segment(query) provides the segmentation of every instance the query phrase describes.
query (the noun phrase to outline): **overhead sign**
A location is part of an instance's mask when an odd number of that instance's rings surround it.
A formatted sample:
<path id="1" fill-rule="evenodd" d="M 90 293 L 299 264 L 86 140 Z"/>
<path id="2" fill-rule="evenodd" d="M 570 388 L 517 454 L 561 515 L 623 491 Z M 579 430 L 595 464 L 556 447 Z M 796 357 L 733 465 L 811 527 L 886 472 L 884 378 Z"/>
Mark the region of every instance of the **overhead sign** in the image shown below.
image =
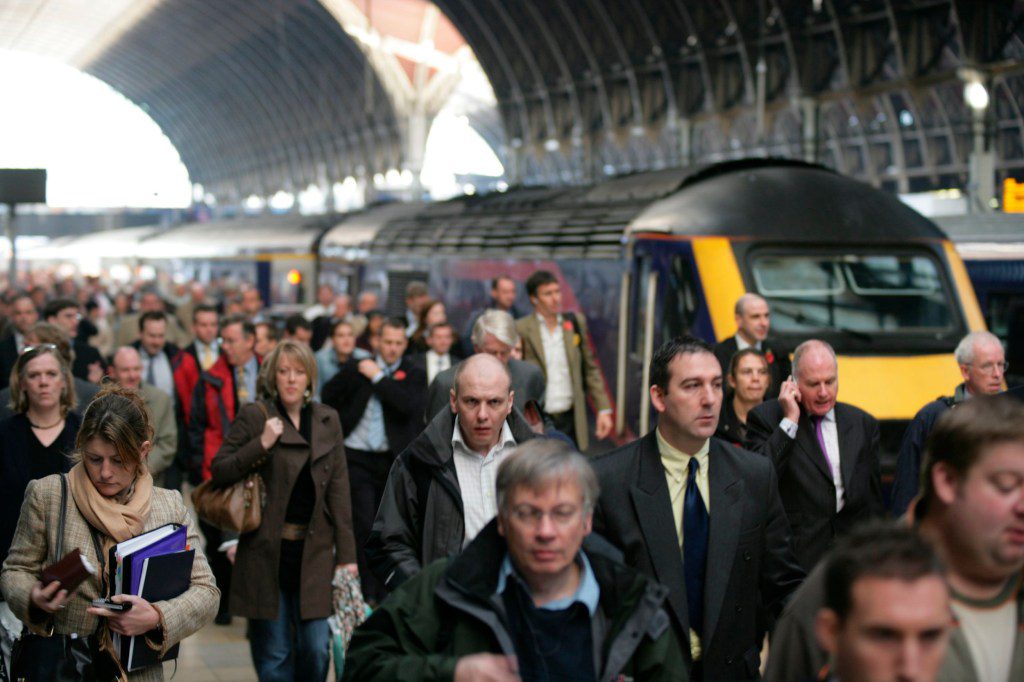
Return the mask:
<path id="1" fill-rule="evenodd" d="M 43 169 L 0 169 L 0 204 L 46 203 L 46 187 L 47 171 Z"/>
<path id="2" fill-rule="evenodd" d="M 1003 194 L 1003 211 L 1009 213 L 1024 213 L 1024 182 L 1018 182 L 1013 178 L 1006 178 L 1004 181 Z"/>

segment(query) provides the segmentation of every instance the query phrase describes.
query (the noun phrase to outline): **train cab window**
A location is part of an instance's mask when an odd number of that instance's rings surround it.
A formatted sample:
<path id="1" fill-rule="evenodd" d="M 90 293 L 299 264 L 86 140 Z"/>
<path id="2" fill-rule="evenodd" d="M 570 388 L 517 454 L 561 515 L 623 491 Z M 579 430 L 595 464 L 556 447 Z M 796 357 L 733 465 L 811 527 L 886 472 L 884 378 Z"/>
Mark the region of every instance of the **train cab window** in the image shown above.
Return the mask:
<path id="1" fill-rule="evenodd" d="M 699 298 L 696 278 L 690 255 L 676 256 L 672 259 L 664 302 L 662 332 L 662 342 L 666 341 L 691 331 L 691 324 L 696 312 Z"/>
<path id="2" fill-rule="evenodd" d="M 927 255 L 907 254 L 773 254 L 756 255 L 752 262 L 752 274 L 757 289 L 771 304 L 773 330 L 782 333 L 806 334 L 826 330 L 868 335 L 921 332 L 930 334 L 952 332 L 955 322 L 951 296 L 941 276 L 938 263 Z"/>

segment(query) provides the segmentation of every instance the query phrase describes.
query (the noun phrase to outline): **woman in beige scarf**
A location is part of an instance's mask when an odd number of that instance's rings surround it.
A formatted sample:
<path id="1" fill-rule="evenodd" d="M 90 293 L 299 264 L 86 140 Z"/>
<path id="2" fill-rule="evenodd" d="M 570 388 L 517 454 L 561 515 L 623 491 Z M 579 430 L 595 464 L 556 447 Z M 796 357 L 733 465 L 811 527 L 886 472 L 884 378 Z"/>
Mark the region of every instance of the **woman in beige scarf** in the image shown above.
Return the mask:
<path id="1" fill-rule="evenodd" d="M 213 618 L 220 595 L 199 545 L 199 537 L 178 492 L 155 488 L 145 463 L 153 435 L 148 413 L 138 393 L 113 385 L 100 392 L 87 409 L 76 442 L 76 463 L 67 475 L 69 492 L 64 535 L 64 554 L 77 549 L 95 565 L 100 566 L 113 545 L 172 522 L 188 526 L 188 545 L 196 550 L 190 588 L 179 597 L 153 604 L 134 595 L 114 595 L 112 601 L 133 603 L 131 609 L 120 613 L 90 606 L 90 602 L 109 593 L 105 574 L 93 576 L 70 595 L 56 582 L 44 586 L 38 578 L 43 568 L 61 559 L 56 553 L 61 497 L 60 474 L 29 483 L 14 539 L 0 577 L 0 587 L 14 614 L 32 631 L 45 636 L 98 633 L 103 650 L 113 655 L 110 632 L 128 636 L 145 635 L 147 643 L 164 654 L 179 641 L 208 624 Z M 163 680 L 163 665 L 155 665 L 127 674 L 115 659 L 115 677 L 133 680 Z M 89 528 L 96 530 L 104 557 L 98 557 Z"/>

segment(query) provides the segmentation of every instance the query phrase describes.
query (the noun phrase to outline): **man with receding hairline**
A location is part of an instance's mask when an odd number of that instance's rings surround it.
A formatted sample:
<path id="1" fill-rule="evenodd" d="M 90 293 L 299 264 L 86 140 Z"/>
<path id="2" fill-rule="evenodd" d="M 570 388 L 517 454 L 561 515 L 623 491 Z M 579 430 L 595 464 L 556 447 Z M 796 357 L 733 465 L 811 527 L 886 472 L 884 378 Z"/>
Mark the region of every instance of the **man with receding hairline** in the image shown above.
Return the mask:
<path id="1" fill-rule="evenodd" d="M 131 346 L 123 346 L 114 352 L 109 371 L 112 378 L 124 387 L 136 390 L 140 393 L 149 411 L 154 432 L 150 451 L 146 461 L 148 469 L 153 476 L 154 484 L 163 488 L 165 480 L 164 472 L 170 466 L 176 455 L 178 443 L 178 430 L 175 422 L 174 405 L 172 399 L 157 387 L 143 382 L 143 365 L 138 350 Z"/>
<path id="2" fill-rule="evenodd" d="M 768 362 L 769 376 L 770 381 L 765 399 L 778 397 L 781 384 L 792 372 L 788 350 L 776 341 L 767 339 L 770 332 L 770 309 L 766 299 L 755 293 L 745 293 L 736 302 L 734 310 L 737 331 L 734 335 L 723 340 L 715 346 L 714 353 L 722 367 L 723 375 L 727 375 L 732 357 L 736 352 L 752 347 L 762 352 Z"/>
<path id="3" fill-rule="evenodd" d="M 482 353 L 470 357 L 456 368 L 454 385 L 450 392 L 450 410 L 439 411 L 425 429 L 399 456 L 392 467 L 366 550 L 372 568 L 390 591 L 415 574 L 433 560 L 458 552 L 495 516 L 496 508 L 494 493 L 495 477 L 500 464 L 516 445 L 536 436 L 521 414 L 513 408 L 514 396 L 508 367 L 492 355 Z"/>
<path id="4" fill-rule="evenodd" d="M 876 419 L 857 407 L 838 402 L 838 365 L 834 350 L 826 342 L 812 339 L 801 344 L 794 352 L 793 364 L 794 376 L 781 384 L 779 398 L 763 402 L 748 414 L 747 448 L 771 458 L 777 471 L 780 491 L 793 535 L 794 553 L 804 569 L 809 572 L 832 545 L 835 539 L 860 522 L 883 513 L 878 453 L 880 445 L 879 425 Z"/>

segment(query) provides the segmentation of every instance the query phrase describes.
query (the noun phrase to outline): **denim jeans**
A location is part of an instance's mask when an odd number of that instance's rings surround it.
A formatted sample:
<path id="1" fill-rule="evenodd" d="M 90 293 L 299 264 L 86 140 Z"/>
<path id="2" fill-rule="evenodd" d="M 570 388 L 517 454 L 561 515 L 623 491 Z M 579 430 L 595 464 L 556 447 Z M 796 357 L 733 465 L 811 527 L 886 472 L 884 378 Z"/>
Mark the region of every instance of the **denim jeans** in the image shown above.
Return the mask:
<path id="1" fill-rule="evenodd" d="M 280 592 L 278 617 L 274 620 L 249 619 L 249 634 L 251 655 L 260 682 L 326 681 L 330 662 L 330 632 L 327 619 L 299 620 L 299 594 Z"/>

